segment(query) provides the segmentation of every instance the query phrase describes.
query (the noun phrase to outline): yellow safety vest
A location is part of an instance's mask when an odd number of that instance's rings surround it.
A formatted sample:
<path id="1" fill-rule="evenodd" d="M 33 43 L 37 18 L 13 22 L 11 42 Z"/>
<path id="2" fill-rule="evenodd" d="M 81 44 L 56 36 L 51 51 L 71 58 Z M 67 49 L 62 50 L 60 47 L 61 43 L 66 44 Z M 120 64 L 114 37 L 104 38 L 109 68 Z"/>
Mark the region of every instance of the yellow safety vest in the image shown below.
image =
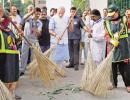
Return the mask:
<path id="1" fill-rule="evenodd" d="M 0 29 L 0 37 L 1 41 L 0 39 L 1 43 L 0 46 L 1 44 L 0 49 L 0 53 L 13 54 L 19 54 L 19 50 L 13 50 L 7 49 L 5 45 L 5 41 L 2 31 Z"/>
<path id="2" fill-rule="evenodd" d="M 124 30 L 120 35 L 119 39 L 123 38 L 127 38 L 128 37 L 128 33 L 127 20 L 126 16 L 123 16 L 122 21 L 123 23 L 121 24 L 125 25 L 124 28 Z M 110 37 L 113 38 L 114 38 L 114 35 L 111 30 L 110 25 L 111 24 L 109 20 L 105 20 L 104 22 L 104 26 L 108 32 Z"/>

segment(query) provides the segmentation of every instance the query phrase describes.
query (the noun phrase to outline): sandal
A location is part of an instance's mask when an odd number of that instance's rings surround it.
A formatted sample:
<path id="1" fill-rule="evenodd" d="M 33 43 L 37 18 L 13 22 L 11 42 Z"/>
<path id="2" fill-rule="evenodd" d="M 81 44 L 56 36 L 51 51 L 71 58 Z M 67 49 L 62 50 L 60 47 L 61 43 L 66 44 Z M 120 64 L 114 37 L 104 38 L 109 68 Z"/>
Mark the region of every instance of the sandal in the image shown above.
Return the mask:
<path id="1" fill-rule="evenodd" d="M 130 86 L 129 86 L 126 88 L 128 93 L 130 93 Z"/>
<path id="2" fill-rule="evenodd" d="M 111 85 L 111 86 L 108 87 L 108 90 L 112 90 L 118 87 L 116 86 Z"/>

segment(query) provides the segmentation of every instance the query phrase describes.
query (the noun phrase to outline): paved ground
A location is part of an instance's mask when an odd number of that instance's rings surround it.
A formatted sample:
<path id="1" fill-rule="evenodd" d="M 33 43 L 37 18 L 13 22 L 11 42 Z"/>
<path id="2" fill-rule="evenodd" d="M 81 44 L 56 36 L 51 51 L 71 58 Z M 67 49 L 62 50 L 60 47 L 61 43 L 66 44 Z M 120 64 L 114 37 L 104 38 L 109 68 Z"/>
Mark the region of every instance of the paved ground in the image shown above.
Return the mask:
<path id="1" fill-rule="evenodd" d="M 83 66 L 82 68 L 81 66 L 79 71 L 74 71 L 74 69 L 66 69 L 67 75 L 67 77 L 58 81 L 57 85 L 51 90 L 46 90 L 43 86 L 41 81 L 37 80 L 33 81 L 29 79 L 28 74 L 24 75 L 26 76 L 21 77 L 18 89 L 17 88 L 17 93 L 22 96 L 22 100 L 130 100 L 130 94 L 126 92 L 126 90 L 122 81 L 121 77 L 118 77 L 119 81 L 118 88 L 112 91 L 110 91 L 110 94 L 106 98 L 94 96 L 90 94 L 87 92 L 79 91 L 75 89 L 73 91 L 66 87 L 65 87 L 64 86 L 71 84 L 75 84 L 74 86 L 72 85 L 72 88 L 77 87 L 75 88 L 79 87 L 80 82 L 83 70 Z M 51 91 L 50 92 L 55 90 L 55 88 L 58 88 L 57 91 L 59 88 L 59 93 L 55 94 L 55 95 L 50 93 L 46 93 L 47 91 Z M 66 89 L 64 90 L 60 90 L 61 88 L 58 87 L 63 87 Z"/>

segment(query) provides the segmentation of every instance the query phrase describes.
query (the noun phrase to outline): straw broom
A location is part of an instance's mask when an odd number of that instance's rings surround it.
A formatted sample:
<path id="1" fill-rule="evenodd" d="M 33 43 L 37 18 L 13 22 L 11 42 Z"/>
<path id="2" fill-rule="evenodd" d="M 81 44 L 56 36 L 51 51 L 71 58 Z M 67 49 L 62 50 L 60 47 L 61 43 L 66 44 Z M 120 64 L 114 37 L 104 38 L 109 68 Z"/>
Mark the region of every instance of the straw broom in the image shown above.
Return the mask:
<path id="1" fill-rule="evenodd" d="M 38 63 L 35 55 L 33 54 L 32 58 L 34 58 L 32 60 L 28 65 L 30 77 L 30 79 L 34 79 L 38 77 L 39 77 L 39 73 L 40 73 L 38 66 Z M 38 43 L 36 43 L 36 47 L 39 52 L 41 52 L 41 49 Z"/>
<path id="2" fill-rule="evenodd" d="M 38 69 L 37 70 L 37 65 L 36 60 L 34 60 L 28 65 L 30 66 L 34 66 L 32 67 L 31 67 L 30 72 L 31 78 L 33 78 L 37 76 L 39 71 L 37 71 Z M 51 63 L 54 67 L 52 68 L 55 69 L 51 72 L 54 73 L 56 71 L 60 76 L 64 77 L 65 75 L 65 71 L 57 65 L 52 61 L 50 61 Z M 43 55 L 46 56 L 46 57 L 51 59 L 51 56 L 58 43 L 57 44 L 50 48 L 45 52 L 44 53 Z M 68 25 L 65 29 L 60 37 L 62 39 L 63 36 L 65 32 L 70 24 L 68 21 Z M 78 10 L 81 4 L 84 0 L 82 0 L 79 5 L 77 9 Z M 59 41 L 58 40 L 58 42 L 59 42 Z M 35 58 L 34 57 L 34 59 L 35 59 Z M 48 60 L 49 60 L 49 59 L 48 58 Z"/>
<path id="3" fill-rule="evenodd" d="M 56 47 L 58 43 L 57 44 L 53 46 L 43 53 L 42 53 L 41 49 L 39 52 L 41 52 L 41 56 L 47 57 L 45 58 L 50 61 L 47 62 L 51 62 L 47 64 L 51 64 L 51 68 L 54 70 L 51 70 L 51 73 L 55 73 L 55 70 L 59 75 L 60 76 L 64 77 L 65 76 L 65 72 L 61 67 L 56 64 L 54 64 L 56 63 L 51 60 L 51 56 Z M 40 70 L 36 67 L 38 67 L 36 56 L 34 54 L 33 59 L 33 61 L 29 64 L 30 70 L 30 74 L 31 78 L 34 78 L 38 76 L 39 72 L 38 70 Z M 62 38 L 64 34 L 67 29 L 67 26 L 66 28 L 62 34 L 61 37 Z M 51 75 L 51 79 L 55 79 L 52 77 L 55 75 Z M 40 48 L 40 46 L 38 46 L 36 47 Z M 45 66 L 50 66 L 48 65 L 47 65 Z"/>
<path id="4" fill-rule="evenodd" d="M 0 79 L 0 100 L 13 100 L 13 98 L 9 91 L 6 87 L 1 81 Z"/>
<path id="5" fill-rule="evenodd" d="M 51 47 L 43 53 L 46 57 L 50 58 L 50 57 L 55 49 L 56 47 L 56 45 L 54 45 Z"/>
<path id="6" fill-rule="evenodd" d="M 56 75 L 55 73 L 51 73 L 55 71 L 55 68 L 52 66 L 54 66 L 52 61 L 43 54 L 40 48 L 39 43 L 38 45 L 34 47 L 33 45 L 33 61 L 29 64 L 30 68 L 30 78 L 33 79 L 40 76 L 41 79 L 46 87 L 52 87 L 53 85 L 52 79 L 54 81 L 56 79 Z M 63 75 L 63 72 L 62 73 Z"/>
<path id="7" fill-rule="evenodd" d="M 30 74 L 31 78 L 35 78 L 36 77 L 38 73 L 36 72 L 40 72 L 36 70 L 38 70 L 36 65 L 37 63 L 36 64 L 36 59 L 34 56 L 34 60 L 29 64 L 29 67 L 31 68 L 30 70 Z M 59 40 L 56 44 L 51 47 L 46 51 L 41 55 L 43 55 L 47 57 L 47 59 L 48 57 L 50 61 L 51 59 L 52 53 L 53 53 L 56 48 L 56 47 L 60 41 Z M 59 66 L 52 61 L 51 60 L 51 64 L 54 64 L 52 65 L 56 67 L 52 68 L 55 70 L 52 70 L 52 73 L 55 73 L 55 71 L 59 73 L 57 74 L 61 74 L 59 75 L 63 77 L 64 75 L 65 77 L 65 71 Z M 67 26 L 64 30 L 60 37 L 61 40 L 63 36 L 67 29 L 70 24 L 70 23 L 69 21 Z M 34 67 L 30 67 L 30 66 L 32 66 Z M 53 80 L 53 75 L 52 78 Z"/>
<path id="8" fill-rule="evenodd" d="M 46 58 L 43 58 L 46 56 L 42 56 L 42 54 L 40 50 L 29 41 L 28 40 L 25 36 L 22 36 L 25 40 L 30 46 L 30 47 L 34 49 L 34 55 L 36 58 L 38 66 L 40 73 L 41 78 L 44 82 L 44 85 L 47 87 L 51 87 L 52 86 L 51 77 L 50 79 L 50 74 L 53 74 L 49 72 L 49 69 L 47 64 L 45 65 L 45 62 L 44 62 Z M 18 27 L 13 23 L 15 22 L 12 22 L 11 18 L 10 21 L 16 29 L 18 32 L 18 33 L 22 31 L 18 29 Z M 51 61 L 48 59 L 47 59 L 47 60 Z M 44 66 L 42 66 L 43 64 Z"/>
<path id="9" fill-rule="evenodd" d="M 44 53 L 36 51 L 40 54 L 40 58 L 37 58 L 37 55 L 35 54 L 36 52 L 35 53 L 36 49 L 35 47 L 34 51 L 35 57 L 34 55 L 34 60 L 29 64 L 30 68 L 30 75 L 32 79 L 37 78 L 35 77 L 39 76 L 39 72 L 42 70 L 39 71 L 39 65 L 38 60 L 41 59 L 45 62 L 42 62 L 43 64 L 41 67 L 43 66 L 44 68 L 44 66 L 47 67 L 48 67 L 50 74 L 51 72 L 50 76 L 51 80 L 53 79 L 54 80 L 55 75 L 57 75 L 63 77 L 65 76 L 65 71 L 62 69 L 56 64 L 47 57 Z M 49 50 L 51 50 L 50 48 Z"/>
<path id="10" fill-rule="evenodd" d="M 48 68 L 51 67 L 47 65 L 49 65 L 46 58 L 44 56 L 40 56 L 43 54 L 40 52 L 38 52 L 37 48 L 34 48 L 34 50 L 33 48 L 34 54 L 37 60 L 38 68 L 40 70 L 39 73 L 40 71 L 40 76 L 42 80 L 44 85 L 48 87 L 52 86 L 51 77 L 50 76 L 52 75 L 49 75 L 53 73 L 50 73 L 50 69 Z"/>
<path id="11" fill-rule="evenodd" d="M 44 51 L 44 55 L 47 55 L 45 56 L 50 57 L 52 53 L 56 47 L 57 45 L 60 41 L 58 41 L 57 44 L 56 43 L 53 47 L 49 48 L 45 53 Z M 67 29 L 71 23 L 71 19 L 69 23 L 68 21 L 68 24 L 64 31 L 63 32 L 60 37 L 62 39 L 63 36 Z M 82 0 L 79 4 L 77 9 L 75 13 L 77 13 L 77 12 L 79 9 L 81 5 L 85 0 Z"/>
<path id="12" fill-rule="evenodd" d="M 54 80 L 55 78 L 56 80 L 56 75 L 63 77 L 64 77 L 65 73 L 64 70 L 60 69 L 60 67 L 58 67 L 55 63 L 50 60 L 49 61 L 49 57 L 48 59 L 45 55 L 44 56 L 42 52 L 38 52 L 37 48 L 34 48 L 34 53 L 37 60 L 38 67 L 40 71 L 40 76 L 41 76 L 44 83 L 50 86 L 52 86 L 52 84 L 50 84 L 52 80 L 52 75 Z M 47 77 L 44 77 L 45 76 Z"/>
<path id="13" fill-rule="evenodd" d="M 28 40 L 25 36 L 22 36 L 25 40 L 30 46 L 30 47 L 34 49 L 34 57 L 36 57 L 36 60 L 38 65 L 38 69 L 40 72 L 41 79 L 43 80 L 45 86 L 48 86 L 46 87 L 52 86 L 52 81 L 51 81 L 53 76 L 53 79 L 56 75 L 55 73 L 52 73 L 56 71 L 57 75 L 59 76 L 64 77 L 65 75 L 65 71 L 58 66 L 48 58 L 44 55 L 43 54 L 41 50 L 39 45 L 37 46 L 35 46 L 29 41 Z M 18 28 L 12 21 L 11 19 L 10 21 L 14 26 L 18 32 L 21 32 Z M 63 35 L 62 33 L 62 35 L 61 38 Z M 34 62 L 33 63 L 34 65 Z"/>
<path id="14" fill-rule="evenodd" d="M 85 63 L 85 67 L 84 70 L 81 81 L 81 85 L 80 86 L 82 90 L 87 90 L 87 87 L 89 87 L 91 80 L 92 82 L 91 75 L 94 70 L 95 70 L 96 66 L 96 65 L 93 60 L 92 55 L 90 48 L 90 41 L 88 44 L 88 55 L 87 59 Z"/>
<path id="15" fill-rule="evenodd" d="M 88 88 L 88 91 L 93 94 L 99 96 L 104 96 L 104 98 L 107 94 L 108 88 L 109 85 L 108 82 L 110 82 L 110 76 L 112 68 L 111 69 L 112 65 L 112 61 L 113 53 L 115 49 L 115 47 L 113 47 L 113 48 L 109 54 L 101 63 L 92 74 L 91 78 L 92 80 Z M 119 37 L 121 33 L 122 33 L 125 26 L 123 24 L 122 28 L 118 34 L 119 34 Z M 119 39 L 120 38 L 116 39 L 119 40 Z"/>
<path id="16" fill-rule="evenodd" d="M 112 59 L 114 48 L 107 57 L 106 59 L 101 62 L 101 63 L 95 70 L 91 76 L 92 80 L 88 88 L 88 91 L 93 94 L 99 96 L 106 96 L 107 94 L 109 84 L 108 84 L 110 81 L 111 68 L 112 64 Z"/>

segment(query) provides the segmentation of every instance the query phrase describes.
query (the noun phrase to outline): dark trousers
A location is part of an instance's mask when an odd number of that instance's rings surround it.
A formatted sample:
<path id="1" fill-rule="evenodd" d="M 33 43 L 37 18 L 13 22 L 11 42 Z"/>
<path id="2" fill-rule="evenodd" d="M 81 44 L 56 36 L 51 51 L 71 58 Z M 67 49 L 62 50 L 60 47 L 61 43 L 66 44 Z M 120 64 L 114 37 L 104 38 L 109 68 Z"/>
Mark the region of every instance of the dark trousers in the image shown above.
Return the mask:
<path id="1" fill-rule="evenodd" d="M 129 52 L 130 54 L 130 34 L 129 32 L 128 36 L 127 40 L 128 38 L 128 44 Z"/>
<path id="2" fill-rule="evenodd" d="M 50 45 L 45 46 L 41 45 L 43 46 L 40 46 L 43 53 L 50 48 Z"/>
<path id="3" fill-rule="evenodd" d="M 113 85 L 116 86 L 117 86 L 117 81 L 118 83 L 117 78 L 118 74 L 117 73 L 119 67 L 119 71 L 123 79 L 124 83 L 126 87 L 129 86 L 130 86 L 130 68 L 129 64 L 122 62 L 118 62 L 116 63 L 112 63 L 112 67 L 113 81 Z"/>
<path id="4" fill-rule="evenodd" d="M 80 66 L 79 65 L 79 58 L 80 44 L 80 40 L 78 39 L 69 39 L 68 41 L 69 49 L 70 63 L 70 65 L 72 65 L 76 67 Z"/>

